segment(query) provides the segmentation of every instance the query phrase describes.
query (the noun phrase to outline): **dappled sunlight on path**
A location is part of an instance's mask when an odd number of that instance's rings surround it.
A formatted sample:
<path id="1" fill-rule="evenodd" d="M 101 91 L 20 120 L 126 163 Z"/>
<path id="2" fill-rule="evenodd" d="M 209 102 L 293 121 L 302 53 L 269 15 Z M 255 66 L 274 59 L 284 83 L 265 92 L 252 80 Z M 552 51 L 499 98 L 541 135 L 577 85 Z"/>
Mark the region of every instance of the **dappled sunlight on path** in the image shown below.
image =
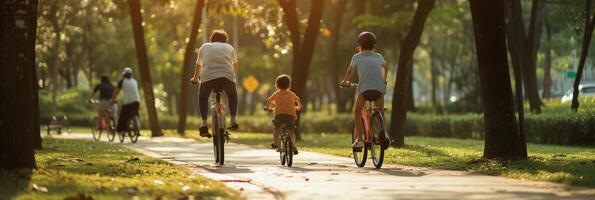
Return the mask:
<path id="1" fill-rule="evenodd" d="M 523 181 L 490 176 L 471 175 L 464 172 L 437 170 L 397 165 L 384 165 L 383 169 L 377 170 L 370 167 L 356 168 L 351 159 L 310 152 L 302 152 L 294 158 L 294 167 L 289 168 L 279 165 L 278 154 L 274 150 L 254 148 L 246 145 L 234 144 L 227 144 L 225 149 L 226 163 L 223 167 L 214 164 L 212 143 L 206 142 L 199 143 L 191 139 L 170 137 L 152 138 L 142 137 L 137 144 L 123 144 L 128 147 L 148 155 L 157 157 L 175 163 L 195 168 L 199 173 L 213 179 L 222 181 L 234 188 L 241 190 L 250 199 L 387 199 L 536 199 L 595 199 L 595 190 L 550 183 Z M 89 137 L 84 135 L 71 134 L 64 137 L 76 138 Z"/>

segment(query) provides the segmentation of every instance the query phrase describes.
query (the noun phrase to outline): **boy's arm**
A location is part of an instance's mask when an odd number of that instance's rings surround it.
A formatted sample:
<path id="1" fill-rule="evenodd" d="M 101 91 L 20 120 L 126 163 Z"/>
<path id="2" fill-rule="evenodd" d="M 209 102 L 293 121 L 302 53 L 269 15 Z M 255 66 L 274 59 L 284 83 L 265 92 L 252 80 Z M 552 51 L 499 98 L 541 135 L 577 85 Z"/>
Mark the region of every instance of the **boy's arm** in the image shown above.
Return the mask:
<path id="1" fill-rule="evenodd" d="M 268 99 L 266 103 L 266 107 L 271 107 L 271 105 L 274 100 L 275 94 L 274 94 L 272 95 L 268 98 Z"/>
<path id="2" fill-rule="evenodd" d="M 353 68 L 354 67 L 350 65 L 346 72 L 346 73 L 344 77 L 344 78 L 341 83 L 343 83 L 341 84 L 345 83 L 350 80 L 353 74 L 353 72 L 356 70 Z"/>
<path id="3" fill-rule="evenodd" d="M 295 96 L 295 102 L 298 109 L 298 110 L 302 110 L 303 106 L 299 97 Z"/>

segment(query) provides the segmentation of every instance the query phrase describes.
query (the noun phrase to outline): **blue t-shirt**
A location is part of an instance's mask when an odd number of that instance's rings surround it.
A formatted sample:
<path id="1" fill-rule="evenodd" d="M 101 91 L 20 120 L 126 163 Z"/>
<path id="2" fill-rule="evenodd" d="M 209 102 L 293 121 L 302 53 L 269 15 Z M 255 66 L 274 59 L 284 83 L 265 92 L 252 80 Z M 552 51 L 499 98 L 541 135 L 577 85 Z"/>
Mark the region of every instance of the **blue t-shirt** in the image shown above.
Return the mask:
<path id="1" fill-rule="evenodd" d="M 385 95 L 386 91 L 386 83 L 383 77 L 382 73 L 382 69 L 386 62 L 381 54 L 367 50 L 356 54 L 353 57 L 350 64 L 353 68 L 357 70 L 358 77 L 359 79 L 358 94 L 361 94 L 366 91 L 371 90 L 375 90 L 380 92 Z"/>

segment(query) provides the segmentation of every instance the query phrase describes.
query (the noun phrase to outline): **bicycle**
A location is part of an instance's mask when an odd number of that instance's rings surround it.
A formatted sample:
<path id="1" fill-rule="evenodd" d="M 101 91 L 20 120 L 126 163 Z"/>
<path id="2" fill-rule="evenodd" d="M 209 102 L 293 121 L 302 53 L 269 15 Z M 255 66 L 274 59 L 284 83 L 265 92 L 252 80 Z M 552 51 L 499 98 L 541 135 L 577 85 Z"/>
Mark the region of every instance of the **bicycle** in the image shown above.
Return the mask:
<path id="1" fill-rule="evenodd" d="M 390 144 L 389 138 L 386 134 L 384 123 L 384 118 L 382 113 L 386 110 L 383 108 L 377 108 L 374 103 L 375 99 L 364 97 L 366 101 L 361 113 L 362 127 L 364 132 L 364 148 L 353 148 L 353 157 L 355 162 L 358 167 L 364 167 L 366 163 L 368 150 L 370 151 L 370 155 L 374 165 L 377 169 L 381 168 L 384 158 L 385 150 Z M 352 130 L 352 144 L 356 139 L 355 121 Z M 343 88 L 351 88 L 358 87 L 358 84 L 350 83 L 349 87 L 340 86 Z"/>
<path id="2" fill-rule="evenodd" d="M 140 135 L 140 118 L 138 113 L 135 113 L 132 119 L 128 120 L 128 125 L 126 130 L 118 133 L 120 143 L 123 143 L 126 137 L 126 134 L 130 139 L 131 143 L 135 143 L 137 142 Z"/>
<path id="3" fill-rule="evenodd" d="M 219 88 L 214 89 L 210 96 L 211 108 L 214 114 L 212 116 L 211 120 L 213 134 L 208 136 L 213 138 L 213 143 L 214 155 L 215 163 L 222 165 L 224 164 L 224 145 L 230 141 L 230 135 L 226 128 L 225 123 L 225 107 L 221 100 L 223 91 Z"/>
<path id="4" fill-rule="evenodd" d="M 289 130 L 287 127 L 287 123 L 282 123 L 280 129 L 280 138 L 281 144 L 277 147 L 279 152 L 280 156 L 281 165 L 286 165 L 291 168 L 293 161 L 293 150 L 295 146 L 289 134 Z M 264 110 L 269 112 L 273 112 L 275 108 L 265 107 Z"/>
<path id="5" fill-rule="evenodd" d="M 98 116 L 96 116 L 93 120 L 92 130 L 93 138 L 96 141 L 100 141 L 101 136 L 103 131 L 107 131 L 107 137 L 109 142 L 113 141 L 115 137 L 115 119 L 111 116 L 113 116 L 112 113 L 114 108 L 110 108 L 105 111 L 102 115 L 104 115 L 102 117 Z M 99 106 L 101 102 L 96 100 L 91 100 L 90 102 L 91 104 L 95 104 Z"/>

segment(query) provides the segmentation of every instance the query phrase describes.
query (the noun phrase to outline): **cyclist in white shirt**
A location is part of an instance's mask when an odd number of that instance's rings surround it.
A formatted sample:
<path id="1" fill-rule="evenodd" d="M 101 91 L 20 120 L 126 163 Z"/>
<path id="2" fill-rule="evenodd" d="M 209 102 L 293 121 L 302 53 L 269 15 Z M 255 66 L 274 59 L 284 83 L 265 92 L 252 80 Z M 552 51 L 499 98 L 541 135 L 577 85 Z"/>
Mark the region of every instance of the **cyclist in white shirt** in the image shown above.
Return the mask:
<path id="1" fill-rule="evenodd" d="M 120 132 L 126 131 L 128 122 L 136 115 L 138 115 L 140 104 L 140 98 L 137 81 L 132 77 L 132 68 L 127 67 L 122 71 L 123 78 L 118 82 L 117 87 L 112 96 L 112 102 L 114 102 L 117 97 L 119 92 L 122 91 L 123 93 L 122 108 L 118 120 L 117 127 L 117 131 Z"/>
<path id="2" fill-rule="evenodd" d="M 211 92 L 215 89 L 220 89 L 224 91 L 228 98 L 228 105 L 231 116 L 231 123 L 230 130 L 237 130 L 239 127 L 237 123 L 236 116 L 238 103 L 238 99 L 236 87 L 236 83 L 237 59 L 235 50 L 231 45 L 227 43 L 227 33 L 221 30 L 215 30 L 212 34 L 210 40 L 211 42 L 203 44 L 199 49 L 195 69 L 194 75 L 190 81 L 195 84 L 200 82 L 199 95 L 199 106 L 202 119 L 202 123 L 200 129 L 200 134 L 203 138 L 209 136 L 207 124 L 208 110 L 208 100 Z"/>

